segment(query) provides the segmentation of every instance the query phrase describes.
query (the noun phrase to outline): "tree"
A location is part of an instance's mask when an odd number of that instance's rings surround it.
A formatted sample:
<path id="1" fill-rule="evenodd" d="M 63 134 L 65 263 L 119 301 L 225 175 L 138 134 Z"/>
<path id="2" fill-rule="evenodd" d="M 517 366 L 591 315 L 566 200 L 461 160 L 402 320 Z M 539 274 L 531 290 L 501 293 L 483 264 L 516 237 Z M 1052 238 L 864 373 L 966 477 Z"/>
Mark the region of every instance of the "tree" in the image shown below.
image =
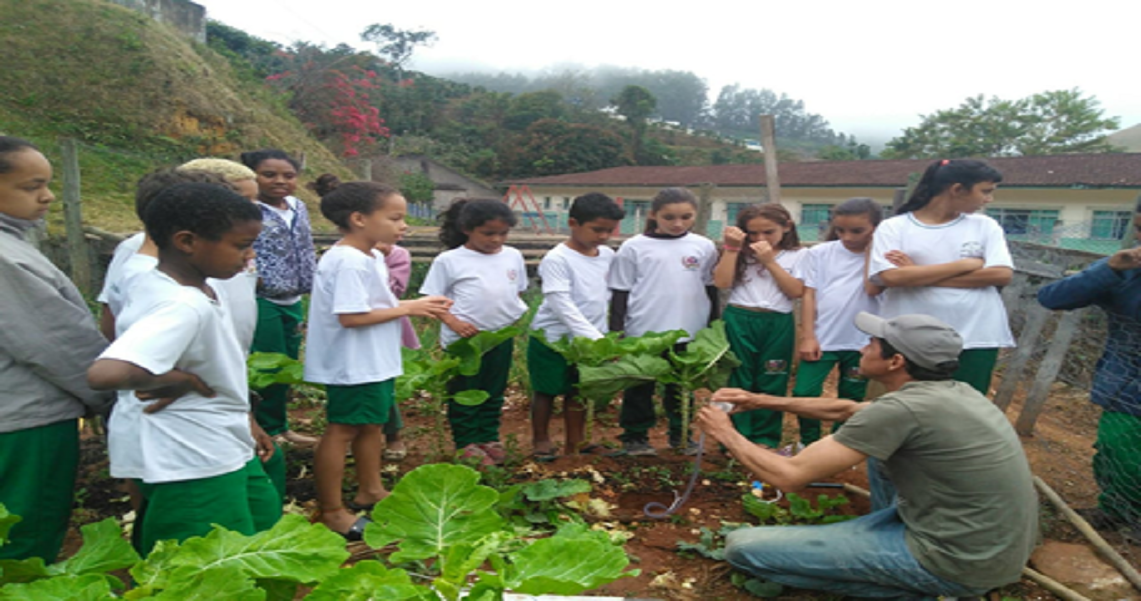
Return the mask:
<path id="1" fill-rule="evenodd" d="M 634 85 L 629 85 L 624 87 L 617 97 L 612 99 L 611 103 L 616 109 L 618 113 L 624 117 L 632 132 L 631 153 L 636 163 L 641 163 L 643 143 L 648 119 L 653 113 L 656 107 L 656 99 L 646 88 Z"/>
<path id="2" fill-rule="evenodd" d="M 1084 152 L 1110 152 L 1114 150 L 1105 137 L 1119 127 L 1119 118 L 1105 118 L 1096 97 L 1085 97 L 1078 88 L 1068 90 L 1049 91 L 1013 101 L 993 97 L 988 100 L 981 95 L 967 99 L 958 107 L 924 116 L 918 126 L 904 129 L 903 135 L 891 140 L 882 154 L 883 158 L 955 158 L 975 156 L 1011 156 L 1057 154 Z"/>
<path id="3" fill-rule="evenodd" d="M 505 127 L 513 131 L 523 131 L 535 122 L 544 119 L 562 119 L 566 112 L 562 96 L 558 92 L 551 90 L 535 92 L 521 94 L 511 99 L 510 105 L 503 122 Z"/>
<path id="4" fill-rule="evenodd" d="M 361 36 L 362 41 L 371 42 L 377 44 L 377 54 L 388 59 L 392 65 L 400 69 L 411 56 L 417 46 L 430 45 L 437 39 L 435 32 L 428 30 L 415 31 L 398 29 L 391 24 L 372 24 L 362 31 Z"/>
<path id="5" fill-rule="evenodd" d="M 592 171 L 626 164 L 622 139 L 616 134 L 591 125 L 571 124 L 551 119 L 536 121 L 529 127 L 519 142 L 500 152 L 501 156 L 507 155 L 511 173 L 514 177 L 523 177 Z"/>
<path id="6" fill-rule="evenodd" d="M 429 177 L 422 173 L 405 172 L 400 175 L 398 186 L 402 195 L 409 203 L 418 204 L 425 204 L 430 203 L 434 200 L 435 188 L 435 184 Z"/>
<path id="7" fill-rule="evenodd" d="M 783 93 L 779 95 L 771 90 L 741 89 L 739 85 L 733 84 L 722 88 L 712 108 L 711 123 L 714 129 L 722 134 L 740 137 L 754 137 L 759 135 L 760 124 L 759 116 L 763 114 L 773 115 L 778 142 L 797 142 L 805 146 L 814 146 L 846 143 L 843 134 L 838 134 L 831 129 L 827 120 L 820 115 L 807 112 L 803 101 L 792 99 Z"/>
<path id="8" fill-rule="evenodd" d="M 866 144 L 858 143 L 853 136 L 846 145 L 841 145 L 835 144 L 822 147 L 817 154 L 817 158 L 824 160 L 835 161 L 860 160 L 866 160 L 872 158 L 871 148 Z"/>

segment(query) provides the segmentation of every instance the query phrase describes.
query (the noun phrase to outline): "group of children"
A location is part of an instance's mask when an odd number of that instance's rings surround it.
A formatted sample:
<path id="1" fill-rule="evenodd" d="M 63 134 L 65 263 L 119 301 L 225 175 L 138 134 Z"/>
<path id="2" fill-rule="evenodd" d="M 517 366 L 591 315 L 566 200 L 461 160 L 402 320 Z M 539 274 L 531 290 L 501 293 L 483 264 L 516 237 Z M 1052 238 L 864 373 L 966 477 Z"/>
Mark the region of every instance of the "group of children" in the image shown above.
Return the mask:
<path id="1" fill-rule="evenodd" d="M 81 297 L 63 275 L 21 238 L 51 203 L 49 163 L 31 144 L 0 136 L 0 268 L 6 272 L 3 299 L 8 327 L 0 329 L 0 395 L 0 451 L 0 502 L 24 517 L 0 557 L 37 556 L 53 561 L 65 531 L 77 458 L 76 418 L 111 404 L 103 391 L 119 391 L 108 426 L 111 475 L 129 480 L 138 510 L 134 543 L 146 554 L 157 541 L 203 535 L 216 523 L 247 534 L 268 528 L 280 516 L 285 473 L 279 442 L 310 443 L 287 426 L 285 387 L 272 387 L 251 405 L 245 368 L 249 349 L 298 355 L 306 322 L 305 379 L 326 387 L 328 423 L 314 454 L 320 522 L 351 540 L 359 539 L 369 518 L 358 516 L 387 495 L 380 478 L 380 457 L 403 457 L 393 380 L 402 374 L 400 344 L 419 345 L 408 316 L 440 320 L 440 346 L 516 323 L 526 312 L 527 273 L 523 255 L 505 243 L 517 216 L 501 200 L 458 200 L 441 216 L 440 239 L 448 249 L 435 258 L 415 300 L 399 300 L 408 278 L 408 254 L 396 244 L 405 232 L 406 201 L 396 189 L 373 182 L 341 183 L 327 174 L 315 182 L 322 214 L 340 230 L 342 238 L 317 260 L 305 204 L 293 197 L 300 165 L 282 151 L 244 153 L 244 165 L 211 158 L 152 174 L 139 183 L 136 209 L 147 230 L 118 248 L 99 299 L 105 306 L 100 337 Z M 862 310 L 884 315 L 921 312 L 936 316 L 962 332 L 970 355 L 961 378 L 986 391 L 997 348 L 1011 343 L 996 287 L 1009 281 L 1012 262 L 997 223 L 973 214 L 988 201 L 1002 175 L 980 161 L 956 160 L 931 164 L 900 214 L 881 223 L 882 211 L 871 199 L 851 199 L 834 209 L 829 241 L 804 250 L 789 211 L 774 203 L 747 207 L 725 231 L 722 247 L 693 231 L 698 201 L 686 188 L 667 188 L 654 197 L 644 233 L 628 238 L 615 253 L 607 244 L 625 214 L 616 201 L 598 192 L 576 197 L 569 214 L 570 237 L 546 254 L 539 267 L 543 298 L 531 326 L 551 343 L 564 337 L 685 330 L 680 347 L 720 314 L 722 289 L 728 293 L 723 317 L 732 349 L 742 361 L 730 385 L 756 392 L 786 395 L 797 337 L 793 302 L 802 298 L 796 396 L 820 396 L 825 378 L 838 365 L 841 397 L 863 399 L 866 387 L 855 368 L 865 340 L 851 319 Z M 485 354 L 478 374 L 449 381 L 448 391 L 483 390 L 490 398 L 477 406 L 449 403 L 447 413 L 457 451 L 487 466 L 505 460 L 499 424 L 515 343 L 509 339 Z M 548 432 L 555 397 L 565 396 L 566 453 L 612 452 L 584 439 L 585 409 L 573 391 L 577 373 L 541 339 L 532 336 L 527 349 L 531 383 L 534 458 L 547 461 L 559 453 Z M 621 454 L 654 455 L 649 435 L 656 422 L 653 384 L 626 390 L 621 407 Z M 756 443 L 775 449 L 781 441 L 782 414 L 757 410 L 733 415 L 738 429 Z M 693 453 L 696 444 L 683 438 L 678 394 L 667 387 L 664 397 L 671 447 Z M 350 501 L 341 498 L 346 453 L 352 450 L 360 486 Z M 820 423 L 801 421 L 802 443 L 820 437 Z M 51 468 L 36 469 L 21 459 L 31 452 Z M 307 320 L 300 301 L 311 294 Z"/>

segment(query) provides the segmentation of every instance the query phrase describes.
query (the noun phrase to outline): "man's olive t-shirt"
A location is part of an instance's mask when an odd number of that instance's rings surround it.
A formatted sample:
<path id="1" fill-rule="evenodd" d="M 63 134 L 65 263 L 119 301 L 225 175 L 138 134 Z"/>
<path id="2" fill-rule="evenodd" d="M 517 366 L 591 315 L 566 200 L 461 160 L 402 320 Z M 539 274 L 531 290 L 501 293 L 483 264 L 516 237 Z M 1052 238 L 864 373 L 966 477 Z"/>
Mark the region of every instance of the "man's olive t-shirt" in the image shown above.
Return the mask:
<path id="1" fill-rule="evenodd" d="M 926 569 L 945 579 L 968 586 L 993 587 L 1017 581 L 1037 539 L 1038 504 L 1029 467 L 1017 435 L 1002 412 L 970 386 L 956 381 L 907 382 L 900 390 L 884 395 L 856 414 L 833 437 L 843 445 L 883 461 L 898 494 L 898 511 L 906 527 L 906 541 L 911 552 Z"/>

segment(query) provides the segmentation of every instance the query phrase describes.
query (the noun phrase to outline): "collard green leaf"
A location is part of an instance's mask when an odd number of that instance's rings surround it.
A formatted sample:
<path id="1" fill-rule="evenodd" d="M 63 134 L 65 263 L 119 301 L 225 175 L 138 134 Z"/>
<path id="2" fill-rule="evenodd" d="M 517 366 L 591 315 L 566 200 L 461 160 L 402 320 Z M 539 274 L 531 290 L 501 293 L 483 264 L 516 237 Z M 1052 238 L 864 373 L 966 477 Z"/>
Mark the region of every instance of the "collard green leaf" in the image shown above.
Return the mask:
<path id="1" fill-rule="evenodd" d="M 108 518 L 99 522 L 81 526 L 83 545 L 76 554 L 64 561 L 47 567 L 51 574 L 65 574 L 77 576 L 87 574 L 104 574 L 111 571 L 129 568 L 140 561 L 140 557 L 128 541 L 123 538 L 121 529 L 114 518 Z"/>
<path id="2" fill-rule="evenodd" d="M 639 355 L 627 355 L 614 362 L 596 367 L 583 366 L 579 368 L 580 375 L 579 390 L 584 397 L 595 400 L 609 400 L 618 393 L 628 388 L 642 384 L 656 382 L 667 377 L 671 371 L 669 362 L 657 356 Z"/>
<path id="3" fill-rule="evenodd" d="M 253 580 L 239 565 L 219 565 L 203 571 L 179 569 L 180 577 L 172 580 L 170 586 L 154 597 L 155 601 L 215 601 L 220 599 L 239 601 L 262 601 L 266 599 L 266 591 L 258 588 Z"/>
<path id="4" fill-rule="evenodd" d="M 180 579 L 187 578 L 196 573 L 223 567 L 236 567 L 248 578 L 284 580 L 305 583 L 317 582 L 336 572 L 349 554 L 345 549 L 343 537 L 318 524 L 310 524 L 303 516 L 285 515 L 272 529 L 250 536 L 217 528 L 204 537 L 197 537 L 186 540 L 176 549 L 151 554 L 137 572 L 154 588 L 167 588 Z M 153 566 L 144 568 L 153 561 L 162 566 L 162 572 L 157 574 Z"/>
<path id="5" fill-rule="evenodd" d="M 636 575 L 637 571 L 623 572 L 629 561 L 622 549 L 593 538 L 561 537 L 557 536 L 540 540 L 509 556 L 510 562 L 505 580 L 509 590 L 530 595 L 550 594 L 573 595 L 601 586 L 622 577 Z"/>
<path id="6" fill-rule="evenodd" d="M 693 340 L 689 342 L 685 350 L 681 352 L 670 351 L 670 360 L 674 365 L 679 383 L 688 390 L 703 388 L 714 390 L 724 387 L 734 368 L 740 365 L 738 358 L 732 353 L 725 331 L 725 325 L 723 321 L 718 320 L 696 334 Z"/>
<path id="7" fill-rule="evenodd" d="M 400 480 L 390 495 L 378 503 L 372 515 L 375 522 L 367 527 L 364 541 L 375 548 L 392 541 L 399 541 L 399 550 L 388 559 L 394 563 L 424 559 L 440 555 L 451 545 L 477 542 L 486 535 L 501 529 L 504 522 L 494 508 L 500 497 L 495 490 L 479 484 L 480 474 L 467 466 L 444 464 L 432 464 L 418 467 Z"/>
<path id="8" fill-rule="evenodd" d="M 306 597 L 306 601 L 357 601 L 386 600 L 399 601 L 411 599 L 435 599 L 428 590 L 414 585 L 406 571 L 399 569 L 389 570 L 377 561 L 364 560 L 346 569 L 342 569 L 322 582 Z"/>
<path id="9" fill-rule="evenodd" d="M 742 504 L 746 512 L 764 522 L 768 521 L 774 517 L 781 508 L 776 504 L 763 501 L 750 494 L 747 493 L 742 496 Z"/>
<path id="10" fill-rule="evenodd" d="M 4 546 L 8 540 L 8 534 L 12 526 L 23 519 L 19 516 L 10 514 L 4 505 L 0 502 L 0 547 Z"/>
<path id="11" fill-rule="evenodd" d="M 487 535 L 474 544 L 467 544 L 455 545 L 448 549 L 442 558 L 441 578 L 460 587 L 466 585 L 469 575 L 483 565 L 492 554 L 500 553 L 504 547 L 513 541 L 514 537 L 510 532 L 500 531 Z"/>
<path id="12" fill-rule="evenodd" d="M 508 340 L 524 333 L 523 329 L 517 326 L 509 326 L 509 327 L 493 331 L 482 331 L 469 338 L 461 338 L 447 347 L 447 354 L 459 359 L 458 371 L 461 375 L 472 376 L 478 373 L 484 354 Z"/>
<path id="13" fill-rule="evenodd" d="M 95 573 L 78 576 L 68 575 L 48 578 L 25 584 L 9 584 L 0 588 L 0 601 L 104 601 L 112 598 L 110 583 L 102 576 Z"/>
<path id="14" fill-rule="evenodd" d="M 789 511 L 794 517 L 808 522 L 812 522 L 817 520 L 823 516 L 823 512 L 812 507 L 809 500 L 795 493 L 790 493 L 785 496 L 789 502 Z"/>
<path id="15" fill-rule="evenodd" d="M 480 390 L 464 390 L 456 393 L 452 396 L 452 400 L 461 405 L 468 406 L 477 406 L 482 404 L 488 400 L 490 396 L 486 391 Z"/>
<path id="16" fill-rule="evenodd" d="M 536 502 L 549 501 L 555 499 L 571 496 L 582 493 L 589 493 L 593 488 L 588 481 L 580 479 L 561 480 L 551 479 L 544 479 L 537 482 L 529 483 L 522 487 L 522 493 L 528 500 Z"/>
<path id="17" fill-rule="evenodd" d="M 27 559 L 21 560 L 0 560 L 0 585 L 5 585 L 11 583 L 25 583 L 52 576 L 42 559 L 37 557 Z"/>
<path id="18" fill-rule="evenodd" d="M 154 590 L 164 587 L 167 579 L 176 566 L 171 562 L 178 553 L 180 546 L 178 542 L 171 540 L 159 540 L 144 561 L 140 562 L 130 569 L 130 573 L 135 583 L 135 588 L 125 595 L 128 599 L 143 598 Z"/>
<path id="19" fill-rule="evenodd" d="M 618 347 L 623 354 L 634 354 L 661 355 L 672 348 L 680 339 L 689 335 L 685 330 L 671 330 L 664 332 L 650 332 L 637 337 L 622 338 L 618 342 Z"/>

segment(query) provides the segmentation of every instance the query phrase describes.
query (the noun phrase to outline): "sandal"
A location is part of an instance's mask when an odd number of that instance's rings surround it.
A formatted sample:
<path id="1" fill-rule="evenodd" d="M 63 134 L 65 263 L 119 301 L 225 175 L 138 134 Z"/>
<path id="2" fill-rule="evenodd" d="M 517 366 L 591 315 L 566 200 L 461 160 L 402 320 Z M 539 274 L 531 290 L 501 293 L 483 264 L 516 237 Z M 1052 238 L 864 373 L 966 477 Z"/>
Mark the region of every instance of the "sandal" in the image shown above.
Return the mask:
<path id="1" fill-rule="evenodd" d="M 366 528 L 368 524 L 373 523 L 373 520 L 367 517 L 359 517 L 352 525 L 349 530 L 343 533 L 337 533 L 345 538 L 346 541 L 351 542 L 357 542 L 362 540 Z"/>
<path id="2" fill-rule="evenodd" d="M 534 461 L 540 463 L 547 463 L 555 461 L 558 457 L 557 448 L 547 451 L 533 450 L 530 458 Z"/>
<path id="3" fill-rule="evenodd" d="M 344 504 L 346 508 L 355 513 L 366 512 L 371 514 L 376 504 L 376 502 L 364 504 L 358 504 L 352 501 L 346 501 Z"/>
<path id="4" fill-rule="evenodd" d="M 407 457 L 408 453 L 408 449 L 389 449 L 387 448 L 383 451 L 382 456 L 383 460 L 397 462 L 401 461 Z"/>
<path id="5" fill-rule="evenodd" d="M 591 443 L 583 446 L 577 451 L 576 455 L 590 455 L 605 456 L 611 453 L 615 449 L 599 444 Z"/>

